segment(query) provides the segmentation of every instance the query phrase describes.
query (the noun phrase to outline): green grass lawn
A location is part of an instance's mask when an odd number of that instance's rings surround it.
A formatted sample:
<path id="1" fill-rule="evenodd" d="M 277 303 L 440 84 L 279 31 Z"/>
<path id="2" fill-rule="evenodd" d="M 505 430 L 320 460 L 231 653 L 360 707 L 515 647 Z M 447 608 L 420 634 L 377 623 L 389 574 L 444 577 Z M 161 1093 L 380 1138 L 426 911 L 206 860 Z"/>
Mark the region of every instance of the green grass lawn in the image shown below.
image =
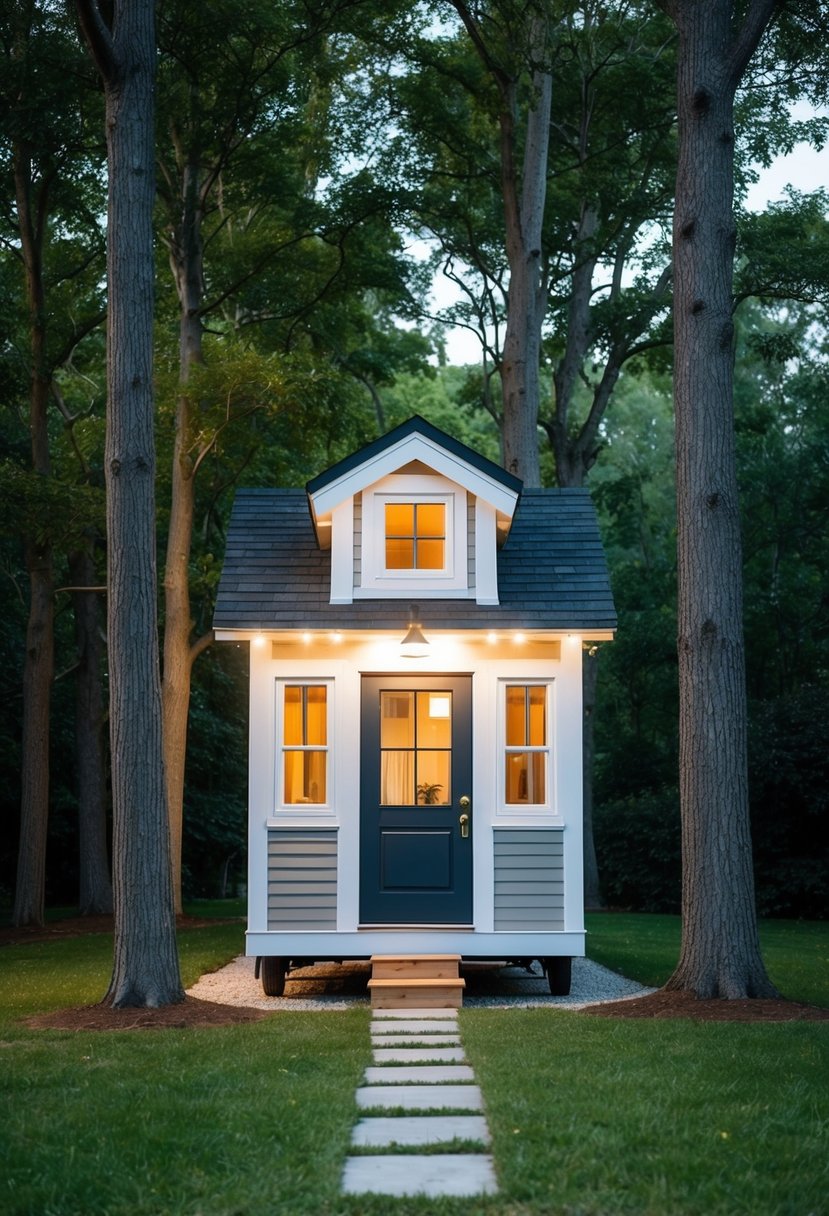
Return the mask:
<path id="1" fill-rule="evenodd" d="M 645 985 L 660 987 L 671 974 L 679 956 L 681 927 L 679 916 L 630 913 L 597 913 L 587 915 L 587 952 L 589 957 Z M 829 922 L 788 921 L 765 920 L 760 922 L 761 947 L 770 978 L 787 999 L 829 1007 Z"/>
<path id="2" fill-rule="evenodd" d="M 462 1037 L 486 1102 L 501 1192 L 492 1200 L 396 1200 L 338 1196 L 338 1183 L 356 1111 L 353 1094 L 370 1054 L 367 1009 L 275 1015 L 265 1021 L 237 1027 L 132 1032 L 28 1031 L 18 1020 L 28 1012 L 100 1000 L 111 969 L 111 937 L 95 936 L 0 948 L 0 1211 L 6 1216 L 385 1216 L 660 1216 L 824 1216 L 829 1185 L 825 1133 L 829 1115 L 827 1023 L 759 1024 L 617 1021 L 552 1010 L 462 1010 Z M 648 966 L 670 966 L 670 925 L 654 926 L 659 918 L 631 917 L 625 927 L 608 914 L 591 940 L 611 963 L 617 936 L 621 958 L 637 959 L 642 940 L 651 940 Z M 242 924 L 218 924 L 179 932 L 184 983 L 241 951 Z M 804 977 L 820 968 L 811 927 L 781 925 L 775 942 L 783 958 L 801 956 Z"/>

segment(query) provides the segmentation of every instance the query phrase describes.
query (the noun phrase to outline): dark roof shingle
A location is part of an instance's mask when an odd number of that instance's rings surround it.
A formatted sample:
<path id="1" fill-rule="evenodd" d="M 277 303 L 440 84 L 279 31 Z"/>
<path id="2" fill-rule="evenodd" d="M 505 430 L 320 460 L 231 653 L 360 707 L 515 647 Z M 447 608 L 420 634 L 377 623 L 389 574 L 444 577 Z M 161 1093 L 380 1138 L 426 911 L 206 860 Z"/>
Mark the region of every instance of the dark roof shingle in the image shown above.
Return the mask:
<path id="1" fill-rule="evenodd" d="M 470 599 L 429 599 L 427 592 L 411 594 L 419 604 L 423 627 L 437 629 L 475 629 L 608 630 L 616 627 L 616 616 L 595 511 L 586 489 L 525 489 L 520 497 L 510 534 L 498 557 L 499 605 L 478 605 Z M 214 627 L 219 630 L 391 629 L 401 627 L 401 599 L 359 599 L 348 605 L 330 605 L 330 552 L 318 549 L 304 489 L 239 490 L 229 524 L 224 564 L 215 607 Z"/>

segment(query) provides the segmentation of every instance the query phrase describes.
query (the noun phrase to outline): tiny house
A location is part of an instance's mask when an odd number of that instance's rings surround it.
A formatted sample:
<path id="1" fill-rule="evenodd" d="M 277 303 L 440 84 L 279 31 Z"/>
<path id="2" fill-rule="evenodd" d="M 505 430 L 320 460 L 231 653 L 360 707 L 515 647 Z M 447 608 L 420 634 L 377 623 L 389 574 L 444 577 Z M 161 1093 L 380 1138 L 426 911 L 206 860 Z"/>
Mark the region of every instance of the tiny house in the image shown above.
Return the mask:
<path id="1" fill-rule="evenodd" d="M 614 636 L 615 614 L 595 513 L 585 489 L 525 489 L 518 479 L 417 416 L 311 480 L 304 489 L 241 490 L 233 508 L 214 621 L 218 640 L 250 642 L 249 854 L 247 954 L 258 957 L 265 992 L 279 996 L 290 968 L 316 961 L 449 952 L 467 959 L 542 962 L 554 993 L 569 990 L 570 959 L 584 954 L 582 826 L 582 650 Z"/>

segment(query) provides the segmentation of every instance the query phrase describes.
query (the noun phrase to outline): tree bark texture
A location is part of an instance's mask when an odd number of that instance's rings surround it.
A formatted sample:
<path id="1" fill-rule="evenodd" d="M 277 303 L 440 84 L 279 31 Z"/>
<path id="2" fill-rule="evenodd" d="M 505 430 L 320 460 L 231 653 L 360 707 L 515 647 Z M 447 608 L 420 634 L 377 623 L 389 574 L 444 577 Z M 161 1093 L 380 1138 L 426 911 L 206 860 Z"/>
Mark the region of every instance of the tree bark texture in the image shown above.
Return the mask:
<path id="1" fill-rule="evenodd" d="M 748 801 L 744 651 L 742 631 L 742 560 L 734 446 L 732 285 L 735 230 L 733 215 L 734 94 L 737 82 L 729 0 L 703 4 L 682 0 L 672 6 L 680 37 L 678 79 L 679 154 L 674 225 L 675 412 L 677 444 L 679 732 L 683 865 L 682 911 L 683 929 L 680 962 L 666 987 L 694 992 L 699 997 L 743 998 L 775 994 L 761 959 L 756 925 Z"/>
<path id="2" fill-rule="evenodd" d="M 501 116 L 501 177 L 505 211 L 506 247 L 510 271 L 507 317 L 501 372 L 503 403 L 504 468 L 521 478 L 528 488 L 541 485 L 538 434 L 541 334 L 547 295 L 542 269 L 542 235 L 546 190 L 552 93 L 552 74 L 538 67 L 533 73 L 533 103 L 527 114 L 523 167 L 519 180 L 516 163 L 515 87 L 503 89 L 504 104 Z M 546 50 L 546 22 L 539 15 L 533 19 L 532 48 L 541 62 Z"/>
<path id="3" fill-rule="evenodd" d="M 81 23 L 104 79 L 109 173 L 108 244 L 108 409 L 105 459 L 108 537 L 108 619 L 113 820 L 113 879 L 115 902 L 115 947 L 113 973 L 106 1000 L 115 1006 L 158 1006 L 183 1000 L 177 953 L 163 759 L 159 659 L 156 621 L 155 466 L 153 423 L 153 260 L 154 148 L 153 97 L 155 54 L 153 0 L 116 0 L 110 32 L 96 4 L 78 1 Z"/>
<path id="4" fill-rule="evenodd" d="M 203 291 L 203 257 L 201 234 L 203 211 L 200 195 L 198 162 L 182 165 L 181 221 L 173 231 L 170 246 L 170 262 L 179 300 L 180 320 L 179 332 L 180 386 L 176 407 L 169 527 L 164 576 L 165 611 L 162 690 L 164 752 L 175 910 L 182 911 L 182 848 L 185 769 L 192 666 L 191 647 L 192 622 L 189 589 L 189 567 L 195 506 L 193 404 L 187 386 L 192 365 L 203 361 L 201 310 Z"/>
<path id="5" fill-rule="evenodd" d="M 13 918 L 14 925 L 43 924 L 45 911 L 45 876 L 49 799 L 50 713 L 54 658 L 53 566 L 51 544 L 33 534 L 24 537 L 24 557 L 29 580 L 29 604 L 23 674 L 22 755 L 20 832 Z M 46 354 L 47 318 L 43 272 L 46 206 L 44 197 L 35 198 L 30 154 L 20 141 L 14 147 L 14 175 L 18 223 L 25 277 L 29 328 L 29 419 L 32 466 L 35 476 L 48 477 L 51 473 L 47 421 L 50 379 Z"/>
<path id="6" fill-rule="evenodd" d="M 79 910 L 82 915 L 110 914 L 114 909 L 107 840 L 105 748 L 103 732 L 105 714 L 102 680 L 104 650 L 102 617 L 99 592 L 78 590 L 72 592 L 78 660 L 76 679 L 75 745 L 79 832 Z M 86 547 L 70 555 L 69 564 L 72 583 L 79 588 L 92 587 L 97 579 L 92 553 Z"/>

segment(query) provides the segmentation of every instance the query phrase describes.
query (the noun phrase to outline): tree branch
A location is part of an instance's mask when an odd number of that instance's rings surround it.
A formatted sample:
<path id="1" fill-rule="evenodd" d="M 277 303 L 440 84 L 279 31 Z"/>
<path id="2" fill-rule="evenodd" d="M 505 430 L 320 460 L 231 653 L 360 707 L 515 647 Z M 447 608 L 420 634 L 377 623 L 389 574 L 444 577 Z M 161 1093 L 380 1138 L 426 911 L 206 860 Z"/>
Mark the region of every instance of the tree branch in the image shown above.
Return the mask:
<path id="1" fill-rule="evenodd" d="M 75 0 L 75 7 L 82 33 L 94 61 L 103 80 L 110 83 L 116 80 L 119 72 L 119 67 L 114 48 L 114 44 L 111 31 L 104 20 L 96 0 Z"/>

